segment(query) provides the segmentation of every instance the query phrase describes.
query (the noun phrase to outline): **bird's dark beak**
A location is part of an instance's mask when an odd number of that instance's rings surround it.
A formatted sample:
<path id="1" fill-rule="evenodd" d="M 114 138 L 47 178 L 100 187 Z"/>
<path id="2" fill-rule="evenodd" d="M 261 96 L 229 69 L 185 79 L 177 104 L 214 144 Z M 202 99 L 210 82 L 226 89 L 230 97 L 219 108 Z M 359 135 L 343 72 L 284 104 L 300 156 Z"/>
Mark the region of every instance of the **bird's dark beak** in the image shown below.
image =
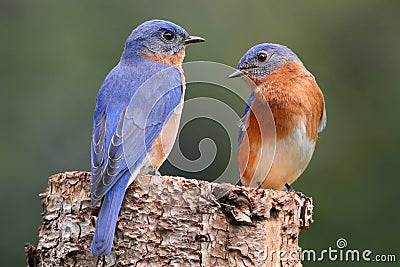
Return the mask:
<path id="1" fill-rule="evenodd" d="M 234 78 L 239 77 L 245 74 L 243 72 L 239 70 L 236 70 L 227 77 L 229 78 Z"/>
<path id="2" fill-rule="evenodd" d="M 187 39 L 185 39 L 184 44 L 186 45 L 200 42 L 204 42 L 205 40 L 204 38 L 195 36 L 189 36 L 189 38 Z"/>

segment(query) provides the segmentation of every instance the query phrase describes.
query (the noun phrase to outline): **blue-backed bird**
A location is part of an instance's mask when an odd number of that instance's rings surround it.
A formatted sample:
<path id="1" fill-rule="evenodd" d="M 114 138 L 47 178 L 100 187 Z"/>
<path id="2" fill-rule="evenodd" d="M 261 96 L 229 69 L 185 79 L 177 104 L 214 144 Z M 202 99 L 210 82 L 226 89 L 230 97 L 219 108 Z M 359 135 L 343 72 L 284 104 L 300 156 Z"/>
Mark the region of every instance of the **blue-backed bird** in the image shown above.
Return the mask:
<path id="1" fill-rule="evenodd" d="M 171 22 L 159 20 L 151 20 L 139 25 L 130 35 L 126 41 L 122 55 L 118 63 L 106 77 L 97 95 L 92 134 L 91 153 L 92 160 L 90 189 L 91 193 L 91 202 L 94 206 L 101 202 L 92 245 L 92 255 L 106 255 L 111 252 L 116 224 L 126 189 L 139 173 L 157 173 L 158 169 L 169 154 L 177 134 L 185 92 L 185 80 L 181 64 L 185 55 L 185 47 L 189 44 L 205 41 L 200 37 L 190 36 L 183 28 Z"/>
<path id="2" fill-rule="evenodd" d="M 265 43 L 253 47 L 240 59 L 236 71 L 229 76 L 230 78 L 244 76 L 252 85 L 252 91 L 243 115 L 239 135 L 238 159 L 241 184 L 254 187 L 270 188 L 278 190 L 290 189 L 290 185 L 304 172 L 312 157 L 318 135 L 324 128 L 326 124 L 326 114 L 324 97 L 314 77 L 305 67 L 295 53 L 285 46 L 277 44 Z M 263 129 L 263 125 L 276 126 L 273 134 Z"/>

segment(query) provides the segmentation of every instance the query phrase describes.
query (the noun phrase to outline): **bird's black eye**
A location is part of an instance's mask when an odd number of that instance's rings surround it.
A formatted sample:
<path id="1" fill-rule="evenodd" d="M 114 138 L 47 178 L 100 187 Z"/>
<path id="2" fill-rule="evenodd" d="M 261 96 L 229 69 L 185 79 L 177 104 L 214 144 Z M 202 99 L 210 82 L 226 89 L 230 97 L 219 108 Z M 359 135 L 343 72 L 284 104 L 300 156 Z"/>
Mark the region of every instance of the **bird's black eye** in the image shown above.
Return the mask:
<path id="1" fill-rule="evenodd" d="M 171 41 L 175 39 L 175 34 L 172 32 L 168 30 L 164 32 L 163 32 L 162 36 L 165 40 L 170 42 Z"/>
<path id="2" fill-rule="evenodd" d="M 267 53 L 263 52 L 260 52 L 257 56 L 257 60 L 260 62 L 264 62 L 268 57 Z"/>

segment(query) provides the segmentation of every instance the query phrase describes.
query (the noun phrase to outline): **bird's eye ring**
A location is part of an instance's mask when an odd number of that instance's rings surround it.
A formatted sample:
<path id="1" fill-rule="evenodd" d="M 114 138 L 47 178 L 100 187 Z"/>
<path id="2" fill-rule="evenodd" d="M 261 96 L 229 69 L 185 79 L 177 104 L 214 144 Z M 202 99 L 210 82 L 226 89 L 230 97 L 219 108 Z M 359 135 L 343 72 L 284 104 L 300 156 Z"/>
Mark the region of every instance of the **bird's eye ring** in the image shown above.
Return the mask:
<path id="1" fill-rule="evenodd" d="M 260 52 L 257 56 L 257 60 L 260 62 L 264 62 L 268 57 L 267 53 L 263 52 Z"/>
<path id="2" fill-rule="evenodd" d="M 164 39 L 169 42 L 173 41 L 175 38 L 175 34 L 171 31 L 168 30 L 162 33 L 163 40 Z"/>

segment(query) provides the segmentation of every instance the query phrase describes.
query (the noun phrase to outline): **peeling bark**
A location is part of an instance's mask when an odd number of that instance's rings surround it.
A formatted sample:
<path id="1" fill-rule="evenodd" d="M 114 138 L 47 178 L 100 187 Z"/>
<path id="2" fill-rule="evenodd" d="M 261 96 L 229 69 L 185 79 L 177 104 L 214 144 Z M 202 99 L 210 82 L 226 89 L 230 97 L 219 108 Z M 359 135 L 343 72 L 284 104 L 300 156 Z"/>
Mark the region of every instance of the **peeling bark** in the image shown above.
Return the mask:
<path id="1" fill-rule="evenodd" d="M 90 174 L 85 172 L 67 172 L 50 177 L 47 192 L 40 194 L 43 204 L 43 223 L 39 229 L 39 242 L 37 249 L 28 243 L 25 248 L 28 266 L 297 266 L 301 266 L 300 257 L 301 249 L 298 245 L 298 236 L 301 229 L 307 229 L 312 220 L 312 200 L 296 194 L 271 190 L 253 189 L 223 184 L 217 184 L 196 180 L 190 180 L 178 177 L 139 176 L 127 190 L 117 226 L 112 253 L 105 257 L 92 257 L 90 249 L 98 209 L 91 207 L 89 188 Z"/>

